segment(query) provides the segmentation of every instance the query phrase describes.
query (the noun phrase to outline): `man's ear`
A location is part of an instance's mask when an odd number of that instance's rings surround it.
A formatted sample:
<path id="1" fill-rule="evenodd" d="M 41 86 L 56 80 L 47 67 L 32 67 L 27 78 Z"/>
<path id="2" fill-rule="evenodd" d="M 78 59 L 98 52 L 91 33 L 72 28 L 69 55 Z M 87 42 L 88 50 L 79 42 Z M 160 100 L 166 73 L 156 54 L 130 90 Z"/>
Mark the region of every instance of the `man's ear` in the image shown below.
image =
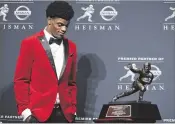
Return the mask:
<path id="1" fill-rule="evenodd" d="M 52 21 L 52 18 L 48 17 L 47 19 L 48 25 L 51 25 Z"/>

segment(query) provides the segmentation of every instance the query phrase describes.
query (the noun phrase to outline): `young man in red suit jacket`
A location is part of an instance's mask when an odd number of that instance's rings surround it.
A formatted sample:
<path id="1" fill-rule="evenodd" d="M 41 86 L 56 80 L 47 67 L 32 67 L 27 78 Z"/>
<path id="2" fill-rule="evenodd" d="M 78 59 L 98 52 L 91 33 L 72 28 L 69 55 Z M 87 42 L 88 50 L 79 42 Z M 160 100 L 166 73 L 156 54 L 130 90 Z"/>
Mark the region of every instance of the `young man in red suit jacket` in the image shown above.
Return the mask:
<path id="1" fill-rule="evenodd" d="M 75 15 L 71 5 L 64 1 L 55 1 L 48 5 L 46 11 L 46 15 L 48 24 L 45 29 L 31 36 L 24 39 L 21 44 L 20 52 L 18 57 L 14 79 L 14 88 L 18 111 L 19 115 L 22 115 L 25 122 L 46 122 L 44 123 L 59 122 L 63 123 L 68 122 L 74 122 L 75 117 L 76 113 L 76 103 L 77 105 L 76 97 L 77 93 L 76 78 L 76 61 L 77 57 L 76 44 L 64 37 L 64 35 L 71 19 Z"/>

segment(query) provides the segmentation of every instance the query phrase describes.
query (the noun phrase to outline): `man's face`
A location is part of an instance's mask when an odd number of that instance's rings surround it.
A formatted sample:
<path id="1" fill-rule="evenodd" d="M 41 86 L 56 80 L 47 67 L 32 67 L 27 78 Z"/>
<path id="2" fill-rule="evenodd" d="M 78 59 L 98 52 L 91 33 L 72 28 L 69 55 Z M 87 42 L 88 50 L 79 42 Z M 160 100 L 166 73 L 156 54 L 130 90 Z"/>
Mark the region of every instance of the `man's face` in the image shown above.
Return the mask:
<path id="1" fill-rule="evenodd" d="M 49 18 L 48 20 L 50 33 L 56 38 L 62 38 L 65 33 L 66 33 L 67 27 L 69 22 L 67 20 L 60 18 Z"/>

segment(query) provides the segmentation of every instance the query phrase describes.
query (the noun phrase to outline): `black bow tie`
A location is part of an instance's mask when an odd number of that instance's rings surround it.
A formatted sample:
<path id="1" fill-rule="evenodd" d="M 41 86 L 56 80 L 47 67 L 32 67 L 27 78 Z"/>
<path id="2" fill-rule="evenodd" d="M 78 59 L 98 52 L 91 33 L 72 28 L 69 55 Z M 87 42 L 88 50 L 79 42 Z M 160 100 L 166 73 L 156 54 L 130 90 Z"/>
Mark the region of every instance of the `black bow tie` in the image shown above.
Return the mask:
<path id="1" fill-rule="evenodd" d="M 52 38 L 50 38 L 49 43 L 50 44 L 55 43 L 59 45 L 61 44 L 62 40 L 63 39 L 60 39 L 56 38 L 58 39 Z"/>

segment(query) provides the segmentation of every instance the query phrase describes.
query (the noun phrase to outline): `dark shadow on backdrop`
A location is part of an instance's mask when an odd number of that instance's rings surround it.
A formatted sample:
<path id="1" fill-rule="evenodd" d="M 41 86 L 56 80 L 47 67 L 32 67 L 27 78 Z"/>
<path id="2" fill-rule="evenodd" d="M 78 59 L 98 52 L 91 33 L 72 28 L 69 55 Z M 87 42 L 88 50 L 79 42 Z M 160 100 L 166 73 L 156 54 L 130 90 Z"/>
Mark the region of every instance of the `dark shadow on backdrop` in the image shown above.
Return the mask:
<path id="1" fill-rule="evenodd" d="M 80 117 L 94 117 L 96 98 L 97 100 L 97 95 L 95 92 L 97 87 L 101 80 L 104 80 L 106 76 L 106 70 L 104 62 L 95 54 L 83 54 L 85 55 L 80 54 L 79 57 L 78 61 L 77 74 L 77 85 L 78 89 L 77 100 L 77 116 Z"/>

